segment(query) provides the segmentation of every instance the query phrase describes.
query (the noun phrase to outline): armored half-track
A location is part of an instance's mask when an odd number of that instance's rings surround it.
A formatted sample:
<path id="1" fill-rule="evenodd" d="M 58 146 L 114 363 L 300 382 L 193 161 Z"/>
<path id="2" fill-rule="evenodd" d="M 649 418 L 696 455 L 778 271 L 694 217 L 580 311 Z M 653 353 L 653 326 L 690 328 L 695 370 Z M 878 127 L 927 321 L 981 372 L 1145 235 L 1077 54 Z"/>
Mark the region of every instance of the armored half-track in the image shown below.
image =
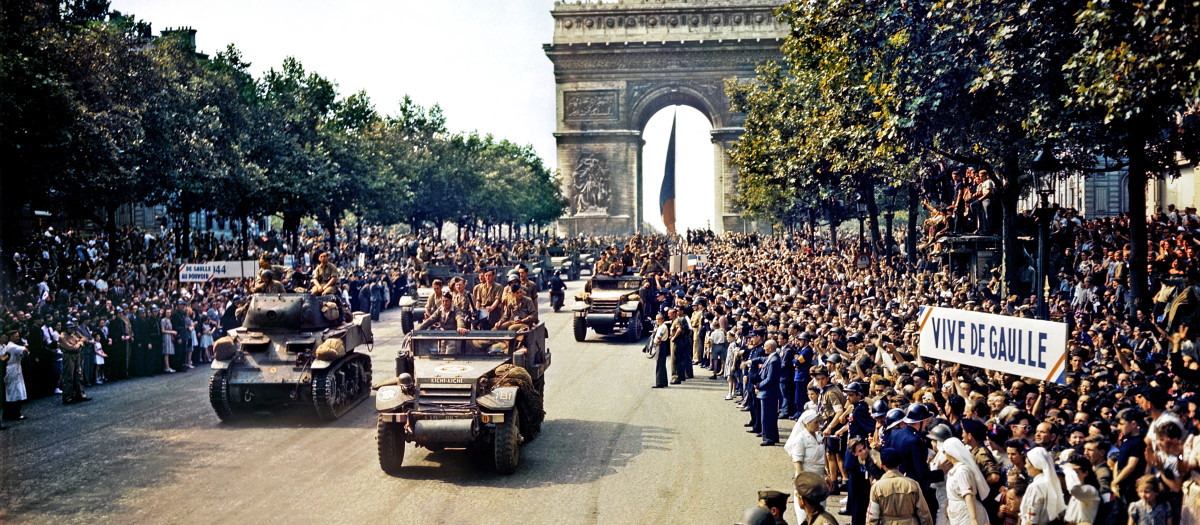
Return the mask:
<path id="1" fill-rule="evenodd" d="M 601 335 L 610 335 L 622 329 L 629 341 L 638 341 L 644 336 L 647 327 L 645 306 L 639 294 L 642 278 L 633 275 L 615 276 L 598 275 L 590 278 L 588 290 L 576 296 L 572 309 L 574 313 L 573 332 L 575 340 L 580 342 L 584 341 L 589 327 Z"/>
<path id="2" fill-rule="evenodd" d="M 355 350 L 374 341 L 369 314 L 349 311 L 330 296 L 321 297 L 305 293 L 253 294 L 246 309 L 244 324 L 216 342 L 209 391 L 210 403 L 220 420 L 227 420 L 259 409 L 299 405 L 311 406 L 319 418 L 329 420 L 339 417 L 369 395 L 372 377 L 370 357 Z"/>
<path id="3" fill-rule="evenodd" d="M 555 245 L 548 248 L 552 266 L 556 271 L 561 270 L 563 280 L 569 280 L 579 279 L 581 270 L 581 259 L 578 252 L 566 250 L 564 247 Z"/>
<path id="4" fill-rule="evenodd" d="M 416 330 L 407 338 L 396 360 L 396 378 L 377 384 L 376 406 L 378 413 L 377 443 L 380 466 L 387 473 L 397 475 L 402 467 L 406 442 L 435 451 L 459 447 L 489 457 L 497 472 L 507 474 L 514 472 L 519 464 L 521 443 L 533 440 L 540 431 L 543 418 L 544 375 L 551 362 L 551 354 L 546 345 L 547 331 L 543 323 L 527 331 L 469 331 L 463 335 L 456 331 Z"/>

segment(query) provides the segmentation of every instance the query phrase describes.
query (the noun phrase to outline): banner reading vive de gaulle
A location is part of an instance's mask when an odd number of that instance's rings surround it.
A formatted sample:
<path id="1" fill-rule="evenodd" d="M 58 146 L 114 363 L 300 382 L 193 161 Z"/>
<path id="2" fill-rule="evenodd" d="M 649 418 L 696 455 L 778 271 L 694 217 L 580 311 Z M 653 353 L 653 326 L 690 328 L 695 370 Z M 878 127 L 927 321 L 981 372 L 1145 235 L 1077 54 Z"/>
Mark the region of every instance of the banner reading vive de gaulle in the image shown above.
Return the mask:
<path id="1" fill-rule="evenodd" d="M 923 306 L 920 313 L 920 353 L 922 357 L 961 363 L 965 365 L 1003 372 L 1060 384 L 1064 384 L 1068 331 L 1068 327 L 1065 323 L 998 315 L 955 309 Z"/>

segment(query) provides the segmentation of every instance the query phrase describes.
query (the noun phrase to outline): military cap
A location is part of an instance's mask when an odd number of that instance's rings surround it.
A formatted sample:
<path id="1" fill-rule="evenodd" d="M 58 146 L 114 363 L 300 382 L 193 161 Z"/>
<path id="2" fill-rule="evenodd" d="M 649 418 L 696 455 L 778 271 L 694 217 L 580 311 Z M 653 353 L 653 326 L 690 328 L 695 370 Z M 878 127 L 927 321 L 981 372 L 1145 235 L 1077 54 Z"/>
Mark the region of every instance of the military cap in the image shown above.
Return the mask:
<path id="1" fill-rule="evenodd" d="M 827 497 L 829 492 L 824 478 L 818 474 L 806 471 L 803 471 L 794 478 L 794 484 L 795 490 L 798 496 L 812 503 L 818 504 L 824 501 Z"/>
<path id="2" fill-rule="evenodd" d="M 769 508 L 773 507 L 781 510 L 786 510 L 788 495 L 782 492 L 773 490 L 763 490 L 758 492 L 758 499 L 763 501 L 767 506 Z"/>
<path id="3" fill-rule="evenodd" d="M 810 376 L 828 376 L 828 372 L 826 367 L 821 365 L 816 365 L 818 366 L 813 366 L 810 370 Z"/>
<path id="4" fill-rule="evenodd" d="M 918 368 L 911 373 L 914 378 L 920 378 L 924 380 L 928 381 L 930 376 L 929 372 L 923 368 Z"/>
<path id="5" fill-rule="evenodd" d="M 987 432 L 987 428 L 983 423 L 971 418 L 965 418 L 961 420 L 961 426 L 964 433 L 972 435 L 975 440 L 979 443 L 983 443 L 986 439 Z"/>
<path id="6" fill-rule="evenodd" d="M 774 525 L 776 522 L 770 511 L 761 507 L 756 506 L 746 510 L 741 521 L 737 522 L 741 525 Z"/>

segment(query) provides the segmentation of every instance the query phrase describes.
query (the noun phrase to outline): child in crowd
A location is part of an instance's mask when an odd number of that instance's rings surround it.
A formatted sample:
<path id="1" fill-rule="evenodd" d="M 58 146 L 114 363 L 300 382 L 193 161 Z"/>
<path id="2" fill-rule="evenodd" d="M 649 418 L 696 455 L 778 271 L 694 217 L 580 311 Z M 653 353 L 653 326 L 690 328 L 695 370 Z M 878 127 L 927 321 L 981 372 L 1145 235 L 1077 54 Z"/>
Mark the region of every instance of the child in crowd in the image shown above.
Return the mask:
<path id="1" fill-rule="evenodd" d="M 1160 500 L 1159 496 L 1162 492 L 1162 483 L 1154 474 L 1148 474 L 1138 478 L 1136 488 L 1139 501 L 1130 504 L 1128 511 L 1129 515 L 1129 525 L 1172 525 L 1170 505 L 1164 500 Z"/>

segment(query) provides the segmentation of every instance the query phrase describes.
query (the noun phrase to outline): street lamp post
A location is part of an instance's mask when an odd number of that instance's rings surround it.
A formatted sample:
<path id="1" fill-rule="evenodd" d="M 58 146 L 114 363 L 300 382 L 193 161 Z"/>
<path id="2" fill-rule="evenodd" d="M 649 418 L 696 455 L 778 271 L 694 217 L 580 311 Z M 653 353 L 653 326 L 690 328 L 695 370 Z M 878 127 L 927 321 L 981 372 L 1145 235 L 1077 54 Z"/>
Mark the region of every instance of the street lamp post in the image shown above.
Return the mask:
<path id="1" fill-rule="evenodd" d="M 1037 295 L 1036 315 L 1040 319 L 1049 319 L 1046 284 L 1047 278 L 1047 268 L 1049 256 L 1049 226 L 1054 214 L 1054 210 L 1050 208 L 1049 195 L 1053 193 L 1054 177 L 1063 167 L 1054 154 L 1049 145 L 1044 145 L 1033 161 L 1031 166 L 1037 193 L 1039 197 L 1038 207 L 1033 213 L 1038 226 L 1038 253 L 1036 282 L 1034 290 Z"/>

